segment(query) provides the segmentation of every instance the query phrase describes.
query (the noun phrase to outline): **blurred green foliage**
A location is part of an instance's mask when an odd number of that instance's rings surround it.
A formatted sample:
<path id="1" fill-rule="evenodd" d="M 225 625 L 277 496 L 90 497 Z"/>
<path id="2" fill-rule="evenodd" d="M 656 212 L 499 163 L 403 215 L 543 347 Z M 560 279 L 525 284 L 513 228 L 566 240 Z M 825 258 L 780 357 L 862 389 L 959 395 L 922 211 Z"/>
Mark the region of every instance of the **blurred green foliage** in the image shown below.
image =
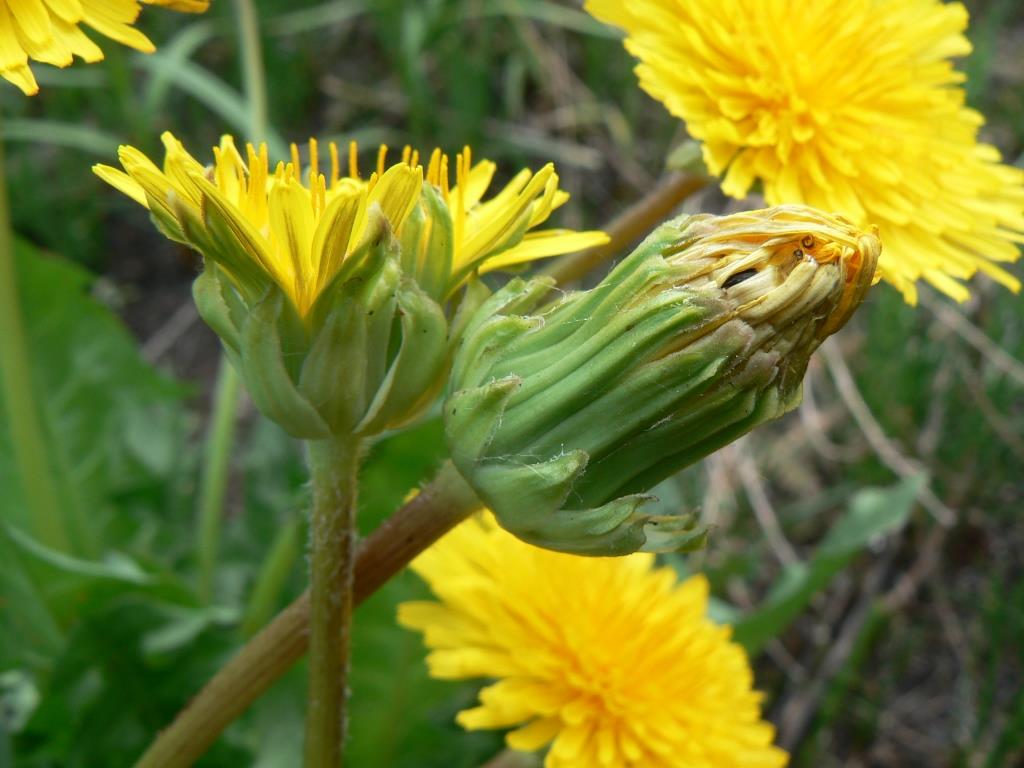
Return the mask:
<path id="1" fill-rule="evenodd" d="M 18 249 L 19 284 L 55 484 L 74 549 L 61 553 L 39 543 L 21 494 L 6 431 L 0 428 L 0 766 L 129 765 L 153 736 L 261 622 L 303 589 L 305 474 L 297 446 L 272 425 L 246 412 L 234 462 L 214 598 L 203 604 L 196 592 L 195 513 L 200 445 L 217 350 L 210 334 L 194 322 L 174 331 L 197 263 L 154 233 L 142 212 L 87 172 L 92 161 L 111 162 L 119 142 L 159 154 L 159 132 L 170 128 L 200 156 L 224 131 L 243 133 L 246 118 L 230 2 L 197 19 L 146 10 L 142 24 L 161 50 L 148 58 L 108 46 L 104 64 L 58 71 L 37 67 L 43 94 L 30 100 L 6 87 L 0 97 Z M 665 507 L 699 506 L 719 525 L 707 552 L 680 565 L 707 571 L 717 594 L 716 615 L 737 622 L 737 637 L 757 650 L 758 685 L 768 692 L 766 710 L 798 765 L 944 765 L 1010 767 L 1024 761 L 1024 520 L 1024 301 L 978 280 L 975 298 L 959 309 L 934 296 L 916 309 L 882 286 L 839 341 L 880 431 L 922 471 L 900 481 L 869 443 L 824 364 L 809 371 L 813 405 L 661 487 Z M 631 62 L 616 37 L 569 2 L 538 0 L 331 0 L 321 3 L 260 2 L 274 143 L 320 137 L 457 149 L 464 143 L 499 162 L 501 176 L 554 159 L 573 200 L 560 215 L 565 226 L 598 226 L 649 188 L 684 129 L 636 87 Z M 454 714 L 474 700 L 476 688 L 428 680 L 420 640 L 393 623 L 396 603 L 427 594 L 416 578 L 404 573 L 358 610 L 354 646 L 351 764 L 388 768 L 481 765 L 501 750 L 500 734 L 466 734 L 453 724 Z M 1019 53 L 1024 10 L 1015 0 L 972 1 L 974 53 L 965 63 L 970 101 L 990 118 L 985 135 L 1019 164 L 1024 156 L 1024 70 Z M 291 766 L 300 750 L 304 672 L 300 664 L 253 707 L 200 763 L 206 766 Z M 443 457 L 440 425 L 434 420 L 375 445 L 363 475 L 360 528 L 370 532 Z M 770 509 L 801 562 L 784 564 L 757 522 L 757 494 L 739 470 L 742 455 L 754 458 Z M 958 513 L 952 530 L 941 529 L 909 495 L 925 477 L 935 497 Z M 696 203 L 713 211 L 723 200 L 711 191 Z"/>

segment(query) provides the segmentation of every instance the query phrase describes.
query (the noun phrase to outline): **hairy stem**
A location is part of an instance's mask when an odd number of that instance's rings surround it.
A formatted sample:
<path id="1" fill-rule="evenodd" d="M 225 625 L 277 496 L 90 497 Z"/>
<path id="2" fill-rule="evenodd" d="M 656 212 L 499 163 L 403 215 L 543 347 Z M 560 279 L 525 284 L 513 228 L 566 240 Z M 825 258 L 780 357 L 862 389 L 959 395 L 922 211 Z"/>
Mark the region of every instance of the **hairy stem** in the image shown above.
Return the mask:
<path id="1" fill-rule="evenodd" d="M 359 458 L 359 441 L 342 438 L 329 438 L 308 443 L 309 465 L 312 479 L 313 503 L 310 525 L 310 555 L 309 670 L 306 719 L 305 768 L 336 768 L 341 765 L 346 726 L 346 704 L 353 601 L 356 507 Z"/>
<path id="2" fill-rule="evenodd" d="M 137 768 L 184 768 L 193 764 L 216 740 L 223 730 L 243 712 L 304 655 L 309 645 L 310 594 L 306 591 L 246 644 L 230 662 L 217 673 L 178 715 L 171 725 L 161 732 L 137 764 Z M 481 507 L 479 500 L 451 464 L 446 462 L 431 483 L 380 526 L 358 548 L 355 565 L 354 604 L 360 604 L 438 538 Z"/>

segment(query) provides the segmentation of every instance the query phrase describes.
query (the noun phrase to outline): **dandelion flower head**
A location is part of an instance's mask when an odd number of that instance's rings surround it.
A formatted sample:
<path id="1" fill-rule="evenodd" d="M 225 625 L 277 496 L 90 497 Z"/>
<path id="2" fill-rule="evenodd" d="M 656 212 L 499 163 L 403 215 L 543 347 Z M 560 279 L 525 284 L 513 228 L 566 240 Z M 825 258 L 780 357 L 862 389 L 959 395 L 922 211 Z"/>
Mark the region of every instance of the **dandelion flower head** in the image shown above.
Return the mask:
<path id="1" fill-rule="evenodd" d="M 586 0 L 592 15 L 627 31 L 626 47 L 640 62 L 636 70 L 642 87 L 686 123 L 689 133 L 702 143 L 705 162 L 729 196 L 742 197 L 759 181 L 768 204 L 802 203 L 847 216 L 860 226 L 877 225 L 885 248 L 878 266 L 882 277 L 915 302 L 917 280 L 922 278 L 959 301 L 969 296 L 963 282 L 979 270 L 1016 292 L 1021 282 L 999 265 L 1016 260 L 1024 234 L 1024 171 L 1002 163 L 997 149 L 977 139 L 983 116 L 965 105 L 964 78 L 951 60 L 972 50 L 963 33 L 969 16 L 962 4 L 928 0 Z"/>
<path id="2" fill-rule="evenodd" d="M 495 170 L 488 160 L 471 167 L 469 148 L 457 156 L 457 184 L 449 189 L 448 156 L 436 149 L 424 170 L 418 153 L 407 146 L 398 162 L 388 165 L 386 145 L 379 148 L 376 167 L 366 178 L 359 171 L 357 144 L 351 142 L 347 157 L 341 157 L 335 143 L 329 144 L 329 166 L 321 170 L 317 141 L 310 140 L 307 166 L 303 167 L 298 146 L 292 145 L 290 159 L 271 168 L 266 145 L 246 147 L 244 156 L 229 135 L 222 138 L 211 167 L 203 167 L 171 133 L 163 136 L 166 153 L 162 169 L 136 148 L 122 145 L 118 154 L 124 171 L 100 164 L 93 169 L 103 179 L 148 209 L 166 236 L 191 245 L 224 268 L 242 293 L 258 296 L 266 278 L 279 285 L 302 316 L 308 315 L 320 295 L 338 275 L 346 259 L 363 241 L 371 211 L 377 209 L 397 236 L 423 201 L 425 183 L 434 189 L 453 233 L 439 291 L 446 296 L 475 271 L 482 272 L 607 241 L 604 233 L 555 230 L 527 232 L 545 221 L 569 196 L 558 188 L 558 177 L 550 163 L 535 174 L 525 169 L 491 200 L 482 201 Z M 424 270 L 432 265 L 418 264 L 412 268 Z M 429 240 L 429 226 L 422 234 Z"/>
<path id="3" fill-rule="evenodd" d="M 133 26 L 141 10 L 139 0 L 0 0 L 0 75 L 29 95 L 38 93 L 38 84 L 28 64 L 29 59 L 61 67 L 70 66 L 75 55 L 90 63 L 103 60 L 103 52 L 80 26 L 88 26 L 100 34 L 126 46 L 148 53 L 155 50 L 153 43 L 140 31 Z M 165 6 L 183 12 L 205 12 L 210 0 L 141 0 L 146 3 Z"/>
<path id="4" fill-rule="evenodd" d="M 760 694 L 752 689 L 752 672 L 743 649 L 730 640 L 730 628 L 712 623 L 707 616 L 708 584 L 701 575 L 679 582 L 671 568 L 656 568 L 653 555 L 643 553 L 614 558 L 588 558 L 545 550 L 524 543 L 498 526 L 489 515 L 466 521 L 415 560 L 412 567 L 428 584 L 440 602 L 409 602 L 399 607 L 399 623 L 423 632 L 431 675 L 445 679 L 491 678 L 497 681 L 481 690 L 479 706 L 459 713 L 458 722 L 467 729 L 514 729 L 505 737 L 510 748 L 531 752 L 548 747 L 545 768 L 683 768 L 766 768 L 786 765 L 787 754 L 772 745 L 773 728 L 760 718 Z"/>

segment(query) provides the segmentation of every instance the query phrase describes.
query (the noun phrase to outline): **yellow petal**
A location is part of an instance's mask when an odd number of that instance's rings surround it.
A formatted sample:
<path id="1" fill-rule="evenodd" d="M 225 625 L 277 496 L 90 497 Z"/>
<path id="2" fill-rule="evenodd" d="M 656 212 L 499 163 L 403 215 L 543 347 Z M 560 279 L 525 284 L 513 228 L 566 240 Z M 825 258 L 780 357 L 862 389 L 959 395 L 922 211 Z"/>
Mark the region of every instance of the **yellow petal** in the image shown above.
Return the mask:
<path id="1" fill-rule="evenodd" d="M 54 36 L 68 51 L 89 63 L 101 61 L 104 57 L 102 50 L 75 24 L 66 21 L 62 19 L 54 19 Z"/>
<path id="2" fill-rule="evenodd" d="M 209 0 L 141 0 L 145 3 L 169 8 L 171 10 L 187 13 L 202 13 L 208 10 L 209 6 Z"/>
<path id="3" fill-rule="evenodd" d="M 512 749 L 520 751 L 537 751 L 548 745 L 557 735 L 561 726 L 559 718 L 540 718 L 516 730 L 509 732 L 506 736 L 506 744 Z"/>
<path id="4" fill-rule="evenodd" d="M 1012 289 L 1018 282 L 997 264 L 1019 256 L 1011 243 L 1024 232 L 1024 177 L 977 137 L 984 117 L 965 106 L 964 77 L 951 60 L 972 50 L 965 33 L 969 14 L 962 3 L 933 0 L 839 0 L 801 5 L 799 14 L 782 2 L 751 3 L 744 0 L 587 0 L 585 7 L 591 13 L 626 30 L 626 48 L 641 61 L 636 70 L 641 87 L 684 121 L 691 136 L 701 142 L 705 162 L 726 193 L 740 198 L 759 182 L 771 204 L 802 203 L 842 214 L 859 226 L 878 225 L 886 245 L 878 272 L 910 301 L 916 296 L 912 282 L 923 278 L 959 300 L 967 294 L 961 281 L 981 270 Z M 829 40 L 829 55 L 765 55 L 796 40 Z"/>
<path id="5" fill-rule="evenodd" d="M 17 37 L 14 27 L 14 23 L 8 11 L 6 3 L 0 3 L 0 73 L 3 77 L 16 85 L 27 95 L 32 95 L 38 92 L 38 86 L 32 74 L 27 65 L 28 57 Z"/>
<path id="6" fill-rule="evenodd" d="M 25 95 L 35 95 L 39 90 L 38 85 L 31 71 L 27 65 L 21 65 L 0 70 L 0 74 L 7 80 L 18 87 Z"/>
<path id="7" fill-rule="evenodd" d="M 555 201 L 559 198 L 558 191 L 558 175 L 554 173 L 552 164 L 552 173 L 545 186 L 543 196 L 534 204 L 528 226 L 531 228 L 535 227 L 547 220 L 554 208 Z M 567 193 L 562 192 L 566 199 L 568 197 Z"/>
<path id="8" fill-rule="evenodd" d="M 102 164 L 94 164 L 92 169 L 94 173 L 109 184 L 141 205 L 149 208 L 144 188 L 130 176 L 118 169 Z"/>
<path id="9" fill-rule="evenodd" d="M 138 7 L 133 0 L 82 0 L 84 13 L 83 21 L 107 37 L 142 52 L 150 53 L 155 50 L 154 44 L 140 31 L 131 26 L 138 15 Z"/>
<path id="10" fill-rule="evenodd" d="M 4 2 L 16 24 L 16 29 L 21 40 L 25 43 L 33 43 L 40 46 L 48 44 L 51 39 L 51 25 L 49 13 L 43 0 L 17 0 L 13 2 Z"/>
<path id="11" fill-rule="evenodd" d="M 483 262 L 479 270 L 484 273 L 535 260 L 578 251 L 605 244 L 609 241 L 608 235 L 599 231 L 588 231 L 580 232 L 562 229 L 551 229 L 525 235 L 520 243 Z"/>
<path id="12" fill-rule="evenodd" d="M 77 0 L 45 0 L 48 9 L 52 12 L 53 16 L 69 24 L 77 24 L 83 17 L 84 12 L 81 3 Z"/>
<path id="13" fill-rule="evenodd" d="M 490 185 L 497 167 L 493 161 L 483 160 L 473 166 L 468 175 L 464 193 L 464 203 L 467 210 L 471 209 L 479 203 Z M 456 194 L 454 189 L 451 194 Z"/>
<path id="14" fill-rule="evenodd" d="M 337 273 L 354 244 L 359 241 L 366 221 L 367 197 L 365 190 L 348 191 L 329 202 L 317 225 L 312 245 L 313 261 L 317 271 L 316 280 L 316 293 L 323 289 Z"/>
<path id="15" fill-rule="evenodd" d="M 203 211 L 208 207 L 214 208 L 230 229 L 232 235 L 247 254 L 274 280 L 286 290 L 290 290 L 293 282 L 288 265 L 282 265 L 272 258 L 265 239 L 241 213 L 235 205 L 221 194 L 219 190 L 204 177 L 196 176 L 193 181 L 202 194 Z"/>
<path id="16" fill-rule="evenodd" d="M 418 201 L 423 181 L 422 168 L 418 167 L 414 169 L 404 164 L 397 164 L 386 171 L 376 182 L 368 197 L 368 205 L 378 203 L 393 230 L 397 231 Z"/>
<path id="17" fill-rule="evenodd" d="M 269 222 L 272 235 L 272 256 L 281 274 L 290 270 L 295 286 L 294 293 L 300 312 L 312 303 L 311 287 L 316 277 L 311 263 L 313 237 L 315 230 L 315 221 L 309 193 L 300 183 L 290 178 L 286 178 L 282 181 L 276 180 L 272 183 L 268 197 Z"/>
<path id="18" fill-rule="evenodd" d="M 543 191 L 553 173 L 553 167 L 549 165 L 534 175 L 516 199 L 494 215 L 490 220 L 482 223 L 481 227 L 462 243 L 456 268 L 460 268 L 474 262 L 481 257 L 494 250 L 509 233 L 509 228 L 513 226 L 533 202 L 535 197 Z"/>

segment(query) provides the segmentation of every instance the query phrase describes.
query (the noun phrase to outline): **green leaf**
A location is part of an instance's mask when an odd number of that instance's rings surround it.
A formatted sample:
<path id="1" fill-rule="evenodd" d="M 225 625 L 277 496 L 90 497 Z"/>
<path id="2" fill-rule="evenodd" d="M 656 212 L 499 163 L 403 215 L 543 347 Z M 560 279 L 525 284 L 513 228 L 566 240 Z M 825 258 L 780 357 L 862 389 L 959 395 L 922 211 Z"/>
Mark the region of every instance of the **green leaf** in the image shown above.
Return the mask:
<path id="1" fill-rule="evenodd" d="M 367 11 L 366 3 L 358 0 L 331 0 L 310 7 L 279 14 L 266 21 L 267 33 L 277 36 L 284 36 L 308 32 L 322 32 L 327 28 L 340 25 L 353 19 Z"/>
<path id="2" fill-rule="evenodd" d="M 734 624 L 734 638 L 752 654 L 756 653 L 770 640 L 778 636 L 802 612 L 813 596 L 826 587 L 837 574 L 862 550 L 874 541 L 899 529 L 906 523 L 916 498 L 924 483 L 923 478 L 912 478 L 890 488 L 869 488 L 861 490 L 854 496 L 846 513 L 830 531 L 809 561 L 787 567 L 779 578 L 766 599 L 757 609 Z"/>
<path id="3" fill-rule="evenodd" d="M 0 674 L 0 709 L 3 713 L 0 728 L 9 729 L 16 732 L 22 728 L 38 704 L 39 700 L 39 693 L 32 678 L 23 672 L 15 670 L 11 670 Z M 8 765 L 0 756 L 0 765 Z"/>
<path id="4" fill-rule="evenodd" d="M 145 94 L 143 99 L 144 109 L 147 115 L 159 114 L 167 108 L 167 96 L 174 82 L 177 68 L 188 62 L 198 49 L 217 36 L 217 26 L 211 19 L 204 19 L 186 26 L 172 37 L 161 41 L 160 49 L 161 57 L 156 63 L 149 67 L 151 76 L 145 86 Z"/>
<path id="5" fill-rule="evenodd" d="M 26 118 L 6 120 L 0 130 L 0 134 L 5 140 L 30 142 L 76 149 L 105 158 L 115 155 L 119 142 L 118 137 L 87 124 L 75 124 L 52 120 Z"/>
<path id="6" fill-rule="evenodd" d="M 527 19 L 547 25 L 601 38 L 616 39 L 620 33 L 613 28 L 602 23 L 582 11 L 544 0 L 491 0 L 485 3 L 467 4 L 467 9 L 462 13 L 464 20 L 492 16 L 502 18 L 515 17 Z"/>
<path id="7" fill-rule="evenodd" d="M 171 615 L 169 620 L 166 624 L 143 635 L 141 645 L 143 652 L 148 656 L 157 656 L 188 648 L 204 631 L 213 626 L 232 626 L 238 621 L 239 613 L 236 609 L 219 606 L 209 606 L 196 608 L 175 608 L 170 611 Z"/>
<path id="8" fill-rule="evenodd" d="M 84 269 L 56 257 L 46 257 L 26 243 L 17 243 L 15 257 L 33 387 L 42 417 L 52 482 L 66 517 L 65 527 L 72 534 L 75 554 L 89 558 L 112 546 L 106 535 L 109 525 L 122 526 L 110 503 L 115 496 L 132 495 L 144 489 L 167 493 L 161 485 L 180 465 L 186 423 L 181 410 L 182 388 L 153 370 L 139 355 L 136 344 L 114 315 L 88 295 L 92 278 Z M 32 528 L 7 429 L 0 429 L 0 486 L 6 490 L 0 497 L 0 520 L 26 531 Z M 6 405 L 0 401 L 0 424 L 4 424 Z"/>
<path id="9" fill-rule="evenodd" d="M 5 532 L 10 538 L 24 553 L 57 572 L 71 575 L 79 578 L 93 580 L 109 580 L 139 586 L 149 586 L 155 580 L 128 557 L 114 553 L 104 561 L 83 560 L 46 547 L 16 528 L 8 526 Z"/>
<path id="10" fill-rule="evenodd" d="M 14 257 L 33 391 L 40 414 L 48 466 L 46 477 L 59 501 L 63 526 L 70 532 L 71 550 L 65 553 L 45 546 L 30 534 L 32 522 L 7 429 L 0 426 L 0 554 L 0 601 L 4 608 L 0 645 L 3 668 L 24 667 L 47 672 L 65 648 L 65 632 L 87 612 L 129 594 L 143 594 L 156 601 L 183 604 L 192 602 L 192 593 L 155 561 L 169 562 L 174 549 L 155 537 L 160 513 L 177 498 L 188 426 L 182 407 L 183 388 L 154 371 L 140 356 L 136 344 L 115 316 L 89 295 L 92 277 L 79 267 L 18 242 Z M 7 404 L 0 402 L 0 425 L 5 425 Z"/>
<path id="11" fill-rule="evenodd" d="M 81 614 L 41 694 L 40 702 L 14 743 L 17 765 L 77 767 L 132 765 L 154 733 L 167 725 L 182 705 L 236 649 L 236 635 L 215 625 L 207 628 L 184 647 L 173 648 L 174 642 L 167 642 L 163 651 L 157 654 L 145 641 L 165 631 L 177 616 L 149 600 L 129 596 L 120 600 L 83 604 Z M 204 757 L 203 766 L 249 766 L 252 760 L 224 739 Z"/>
<path id="12" fill-rule="evenodd" d="M 62 631 L 32 580 L 17 557 L 7 537 L 0 535 L 0 558 L 4 564 L 0 571 L 0 603 L 3 607 L 3 620 L 0 624 L 0 672 L 18 667 L 43 668 L 61 648 L 63 641 Z"/>
<path id="13" fill-rule="evenodd" d="M 144 593 L 159 601 L 191 605 L 195 602 L 192 591 L 181 584 L 175 577 L 149 572 L 129 556 L 119 552 L 110 552 L 101 560 L 88 560 L 75 557 L 46 547 L 27 534 L 12 526 L 7 526 L 3 533 L 9 538 L 21 560 L 33 575 L 48 606 L 60 615 L 73 615 L 84 591 L 91 590 L 97 595 L 103 592 L 118 596 L 130 593 Z"/>

